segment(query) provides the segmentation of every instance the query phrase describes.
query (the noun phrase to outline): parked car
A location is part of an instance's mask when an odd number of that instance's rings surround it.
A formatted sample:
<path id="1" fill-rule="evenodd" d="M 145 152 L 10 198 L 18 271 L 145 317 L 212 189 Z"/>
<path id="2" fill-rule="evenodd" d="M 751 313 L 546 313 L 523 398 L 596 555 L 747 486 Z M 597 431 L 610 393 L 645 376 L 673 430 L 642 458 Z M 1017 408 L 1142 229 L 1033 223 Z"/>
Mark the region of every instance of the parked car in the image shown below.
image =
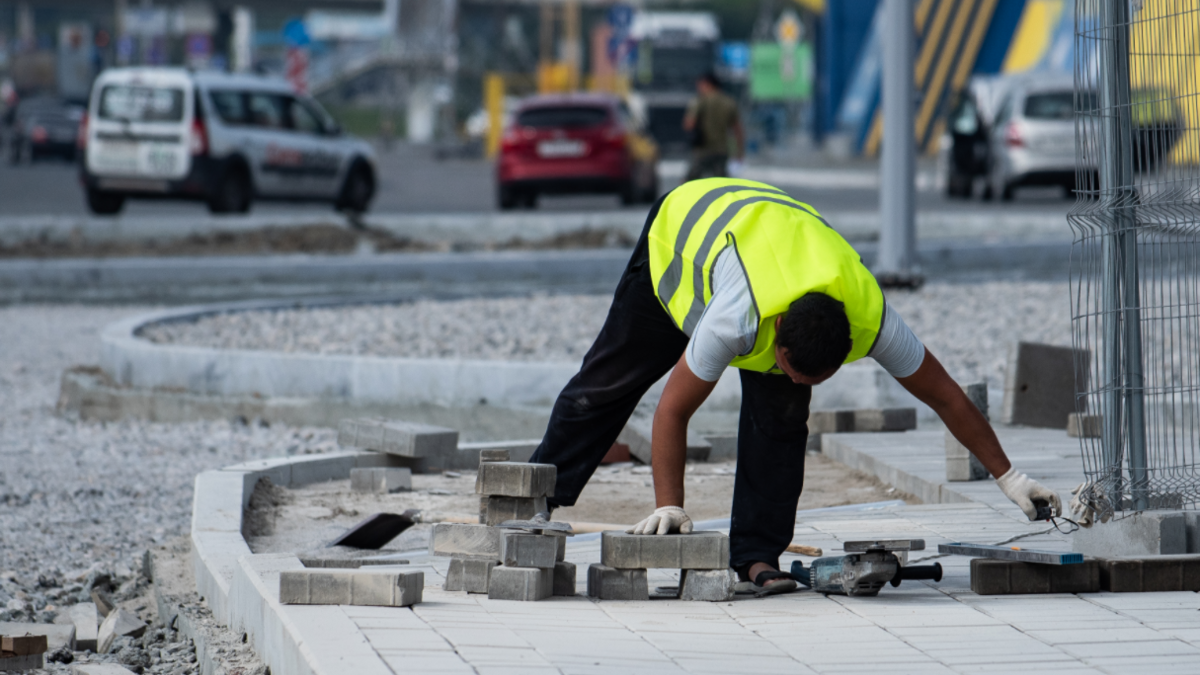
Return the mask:
<path id="1" fill-rule="evenodd" d="M 286 82 L 262 77 L 168 68 L 123 68 L 104 71 L 96 80 L 79 140 L 85 152 L 80 174 L 92 212 L 106 214 L 119 212 L 127 198 L 156 198 L 201 200 L 215 213 L 247 212 L 255 199 L 331 202 L 337 209 L 357 214 L 367 209 L 376 189 L 376 161 L 370 144 L 349 135 L 311 98 L 295 94 Z"/>
<path id="2" fill-rule="evenodd" d="M 1061 186 L 1065 197 L 1071 198 L 1076 187 L 1075 116 L 1076 96 L 1091 97 L 1091 92 L 1075 92 L 1073 79 L 1068 76 L 1043 76 L 1023 80 L 1006 93 L 1000 106 L 989 139 L 989 175 L 984 197 L 998 196 L 1004 200 L 1011 200 L 1017 187 L 1035 185 Z M 1092 107 L 1086 101 L 1084 107 Z"/>
<path id="3" fill-rule="evenodd" d="M 512 209 L 519 205 L 534 208 L 539 194 L 617 193 L 624 204 L 653 201 L 658 195 L 657 161 L 658 149 L 622 100 L 614 96 L 589 94 L 534 96 L 521 102 L 502 138 L 497 165 L 498 204 L 501 209 Z"/>
<path id="4" fill-rule="evenodd" d="M 79 126 L 84 116 L 85 108 L 83 104 L 54 97 L 36 97 L 20 101 L 14 110 L 6 144 L 9 154 L 9 160 L 13 165 L 53 157 L 73 161 L 76 155 L 76 142 Z"/>

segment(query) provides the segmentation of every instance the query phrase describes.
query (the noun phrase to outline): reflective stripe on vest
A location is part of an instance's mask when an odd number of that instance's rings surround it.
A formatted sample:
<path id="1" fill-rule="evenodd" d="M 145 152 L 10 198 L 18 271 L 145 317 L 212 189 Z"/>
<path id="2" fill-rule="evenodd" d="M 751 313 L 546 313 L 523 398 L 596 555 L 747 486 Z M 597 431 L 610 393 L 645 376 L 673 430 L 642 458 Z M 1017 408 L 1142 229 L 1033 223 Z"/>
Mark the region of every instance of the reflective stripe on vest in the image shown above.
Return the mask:
<path id="1" fill-rule="evenodd" d="M 751 181 L 717 178 L 689 182 L 672 191 L 664 200 L 649 233 L 650 261 L 653 286 L 660 301 L 678 327 L 690 336 L 712 295 L 711 274 L 716 259 L 725 246 L 733 246 L 746 274 L 760 322 L 757 341 L 750 353 L 735 358 L 731 366 L 764 372 L 774 368 L 774 318 L 807 292 L 821 292 L 844 302 L 851 325 L 852 348 L 846 362 L 866 356 L 874 342 L 883 319 L 883 295 L 870 272 L 863 266 L 857 253 L 810 207 L 792 199 L 775 187 Z"/>

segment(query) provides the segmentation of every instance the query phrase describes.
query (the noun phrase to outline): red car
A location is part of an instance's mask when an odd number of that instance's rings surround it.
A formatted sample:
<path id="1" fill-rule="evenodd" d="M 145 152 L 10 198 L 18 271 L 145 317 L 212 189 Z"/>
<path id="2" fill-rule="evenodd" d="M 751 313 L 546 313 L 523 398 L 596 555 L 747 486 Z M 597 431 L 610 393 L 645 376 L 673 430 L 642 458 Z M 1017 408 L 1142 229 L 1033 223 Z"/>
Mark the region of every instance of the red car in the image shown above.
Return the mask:
<path id="1" fill-rule="evenodd" d="M 657 147 L 633 120 L 626 105 L 616 96 L 590 94 L 534 96 L 523 101 L 514 112 L 512 125 L 503 134 L 497 165 L 498 201 L 501 210 L 522 206 L 533 209 L 540 194 L 617 193 L 625 205 L 652 201 L 658 197 Z"/>

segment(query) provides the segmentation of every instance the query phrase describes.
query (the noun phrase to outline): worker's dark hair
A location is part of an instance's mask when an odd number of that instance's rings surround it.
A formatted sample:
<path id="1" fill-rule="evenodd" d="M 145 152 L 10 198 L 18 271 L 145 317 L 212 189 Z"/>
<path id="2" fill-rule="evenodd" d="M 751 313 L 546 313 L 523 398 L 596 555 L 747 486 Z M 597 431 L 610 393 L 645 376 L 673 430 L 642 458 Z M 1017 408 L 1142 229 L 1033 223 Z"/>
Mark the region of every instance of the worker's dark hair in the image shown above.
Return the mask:
<path id="1" fill-rule="evenodd" d="M 788 349 L 788 361 L 792 368 L 808 377 L 818 377 L 841 366 L 852 348 L 850 326 L 843 303 L 823 293 L 810 292 L 792 303 L 784 315 L 776 335 L 776 345 Z"/>
<path id="2" fill-rule="evenodd" d="M 720 88 L 720 83 L 715 72 L 710 70 L 699 77 L 698 80 L 706 82 L 715 88 Z"/>

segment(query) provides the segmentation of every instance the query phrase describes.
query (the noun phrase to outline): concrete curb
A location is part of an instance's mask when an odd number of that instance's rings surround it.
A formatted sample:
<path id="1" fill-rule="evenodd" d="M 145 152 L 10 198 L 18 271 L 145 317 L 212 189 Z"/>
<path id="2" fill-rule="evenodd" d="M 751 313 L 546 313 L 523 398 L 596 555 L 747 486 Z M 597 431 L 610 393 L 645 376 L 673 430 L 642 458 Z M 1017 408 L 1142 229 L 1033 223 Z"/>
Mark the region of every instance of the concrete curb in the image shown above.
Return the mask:
<path id="1" fill-rule="evenodd" d="M 351 664 L 357 673 L 390 673 L 368 667 L 371 663 L 380 663 L 376 653 L 362 638 L 347 616 L 342 624 L 332 625 L 323 613 L 320 623 L 308 618 L 314 608 L 283 606 L 278 603 L 278 572 L 303 567 L 295 556 L 283 554 L 253 555 L 243 536 L 243 515 L 258 479 L 265 478 L 282 487 L 298 487 L 313 483 L 347 478 L 352 468 L 390 466 L 391 457 L 381 453 L 358 451 L 252 461 L 201 473 L 196 477 L 191 531 L 192 561 L 197 591 L 218 623 L 247 635 L 256 653 L 274 672 L 306 675 L 344 673 Z M 320 663 L 309 644 L 336 641 L 342 663 Z"/>
<path id="2" fill-rule="evenodd" d="M 845 438 L 857 436 L 862 434 L 821 434 L 821 453 L 852 468 L 876 477 L 880 480 L 916 497 L 926 504 L 949 503 L 970 503 L 976 501 L 956 491 L 948 485 L 930 481 L 896 467 L 868 454 L 859 451 L 841 441 Z"/>

